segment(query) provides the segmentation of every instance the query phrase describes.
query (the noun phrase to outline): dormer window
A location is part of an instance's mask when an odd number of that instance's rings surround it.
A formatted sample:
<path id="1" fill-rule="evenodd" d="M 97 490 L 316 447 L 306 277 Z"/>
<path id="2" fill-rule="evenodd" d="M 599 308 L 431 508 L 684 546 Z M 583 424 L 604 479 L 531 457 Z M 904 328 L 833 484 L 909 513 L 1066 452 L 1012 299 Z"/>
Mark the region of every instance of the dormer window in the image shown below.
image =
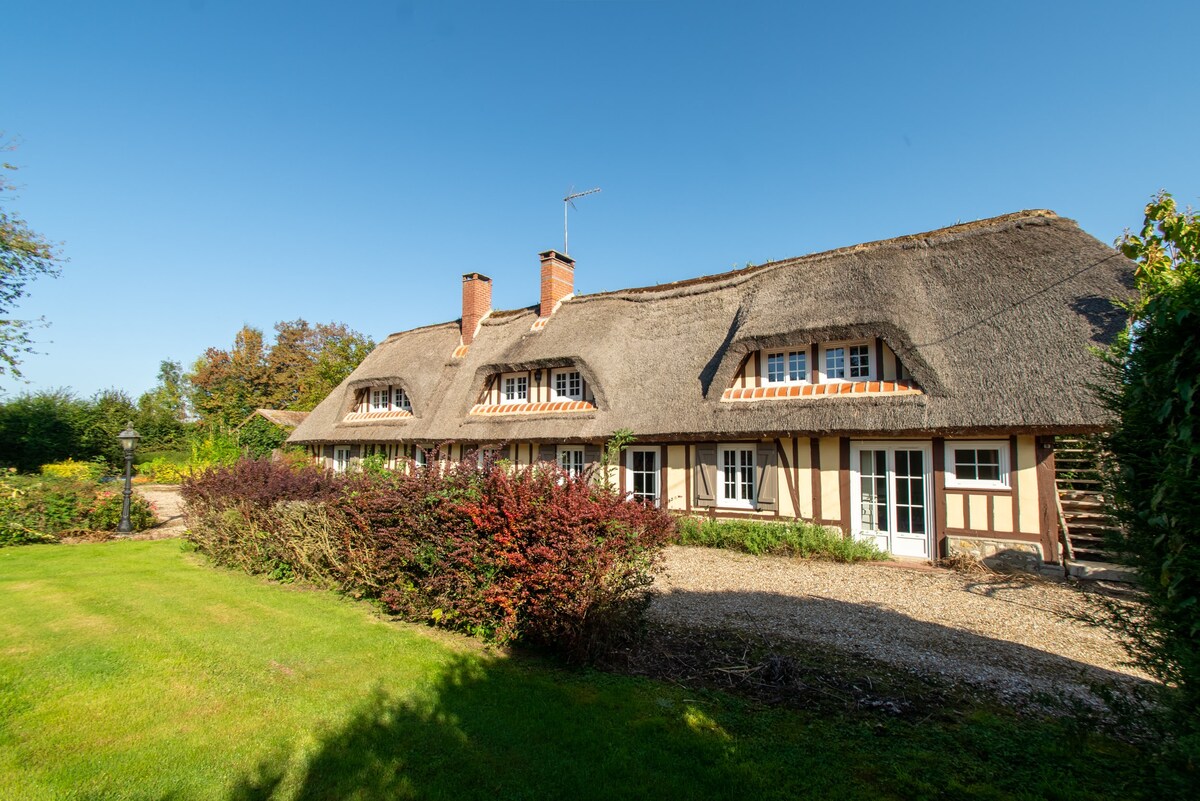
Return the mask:
<path id="1" fill-rule="evenodd" d="M 505 376 L 503 379 L 502 402 L 506 404 L 526 403 L 528 400 L 528 376 L 524 374 L 519 375 Z"/>
<path id="2" fill-rule="evenodd" d="M 775 384 L 790 384 L 801 383 L 807 380 L 807 353 L 803 351 L 789 350 L 790 351 L 767 352 L 766 357 L 766 383 L 770 385 Z"/>
<path id="3" fill-rule="evenodd" d="M 746 353 L 722 394 L 721 401 L 738 401 L 781 400 L 874 395 L 917 395 L 924 394 L 893 349 L 881 337 L 823 342 L 789 344 Z"/>
<path id="4" fill-rule="evenodd" d="M 407 393 L 402 387 L 390 384 L 364 387 L 357 390 L 355 407 L 343 418 L 348 422 L 380 419 L 395 420 L 405 419 L 413 416 L 412 405 Z"/>
<path id="5" fill-rule="evenodd" d="M 592 412 L 596 410 L 592 389 L 582 370 L 573 366 L 531 368 L 523 371 L 497 372 L 487 377 L 484 387 L 470 413 L 474 415 L 499 415 Z"/>
<path id="6" fill-rule="evenodd" d="M 577 370 L 555 370 L 553 374 L 553 400 L 583 400 L 583 383 L 581 373 Z"/>

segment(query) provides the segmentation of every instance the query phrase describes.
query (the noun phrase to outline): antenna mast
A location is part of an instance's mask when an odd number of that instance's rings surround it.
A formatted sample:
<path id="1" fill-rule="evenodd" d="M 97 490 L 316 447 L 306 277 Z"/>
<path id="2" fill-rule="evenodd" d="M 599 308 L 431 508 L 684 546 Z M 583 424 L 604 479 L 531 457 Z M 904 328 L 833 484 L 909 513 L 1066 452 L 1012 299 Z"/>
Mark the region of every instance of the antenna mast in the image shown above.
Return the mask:
<path id="1" fill-rule="evenodd" d="M 569 194 L 563 198 L 564 206 L 564 248 L 563 255 L 569 255 L 568 242 L 568 228 L 567 223 L 568 207 L 575 207 L 574 203 L 574 199 L 595 193 L 599 193 L 601 188 L 594 188 L 582 192 Z"/>

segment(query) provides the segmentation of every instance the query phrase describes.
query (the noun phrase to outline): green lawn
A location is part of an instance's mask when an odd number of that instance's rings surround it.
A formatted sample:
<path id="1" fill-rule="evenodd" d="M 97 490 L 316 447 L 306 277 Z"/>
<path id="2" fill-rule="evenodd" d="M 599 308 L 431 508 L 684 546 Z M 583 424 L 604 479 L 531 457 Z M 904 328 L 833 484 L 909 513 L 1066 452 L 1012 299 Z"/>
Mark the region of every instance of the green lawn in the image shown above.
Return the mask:
<path id="1" fill-rule="evenodd" d="M 830 716 L 760 707 L 734 697 L 595 672 L 562 670 L 534 660 L 489 657 L 467 643 L 381 620 L 367 607 L 329 594 L 280 586 L 208 566 L 173 541 L 0 549 L 0 799 L 71 799 L 694 798 L 1133 798 L 1144 760 L 1131 749 L 1066 726 L 979 712 L 912 722 L 871 714 Z"/>

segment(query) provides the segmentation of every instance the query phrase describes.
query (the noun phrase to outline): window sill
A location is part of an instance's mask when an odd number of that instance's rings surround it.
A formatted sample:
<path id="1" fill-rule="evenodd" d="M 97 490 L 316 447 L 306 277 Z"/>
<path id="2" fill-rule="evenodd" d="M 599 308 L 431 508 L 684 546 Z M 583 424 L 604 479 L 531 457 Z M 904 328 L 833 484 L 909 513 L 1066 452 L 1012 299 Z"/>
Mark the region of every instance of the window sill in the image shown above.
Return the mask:
<path id="1" fill-rule="evenodd" d="M 387 411 L 357 412 L 351 412 L 343 417 L 343 422 L 349 422 L 371 420 L 396 419 L 406 419 L 414 416 L 411 412 L 403 410 L 391 410 Z"/>
<path id="2" fill-rule="evenodd" d="M 785 385 L 741 389 L 731 388 L 725 390 L 721 397 L 722 402 L 752 401 L 774 399 L 806 398 L 853 395 L 858 396 L 893 395 L 924 395 L 923 391 L 912 381 L 877 381 L 861 382 L 840 381 L 832 383 Z"/>
<path id="3" fill-rule="evenodd" d="M 530 414 L 552 412 L 588 412 L 595 411 L 596 407 L 592 404 L 584 401 L 555 401 L 544 402 L 509 404 L 476 404 L 470 411 L 471 416 L 489 416 L 519 414 Z"/>

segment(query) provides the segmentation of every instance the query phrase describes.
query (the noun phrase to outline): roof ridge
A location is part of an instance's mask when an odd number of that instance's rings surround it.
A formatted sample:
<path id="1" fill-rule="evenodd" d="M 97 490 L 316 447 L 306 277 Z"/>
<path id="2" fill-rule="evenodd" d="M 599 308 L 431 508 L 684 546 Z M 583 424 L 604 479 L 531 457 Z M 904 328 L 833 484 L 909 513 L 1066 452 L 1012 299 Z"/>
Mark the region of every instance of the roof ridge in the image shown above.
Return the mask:
<path id="1" fill-rule="evenodd" d="M 630 294 L 642 294 L 673 291 L 677 289 L 736 280 L 768 270 L 807 261 L 860 252 L 886 246 L 932 238 L 939 238 L 967 232 L 974 232 L 993 227 L 1029 219 L 1041 219 L 1062 220 L 1067 219 L 1048 209 L 1028 209 L 1002 215 L 946 226 L 929 231 L 870 241 L 754 265 L 739 269 L 660 284 L 614 290 L 575 296 L 571 302 L 593 299 L 618 297 Z"/>
<path id="2" fill-rule="evenodd" d="M 563 301 L 570 303 L 606 298 L 619 298 L 626 295 L 641 295 L 671 291 L 683 288 L 711 285 L 717 289 L 724 281 L 740 283 L 741 279 L 769 270 L 804 262 L 864 251 L 886 246 L 932 238 L 939 238 L 967 232 L 975 232 L 998 225 L 1003 225 L 1029 219 L 1045 219 L 1060 220 L 1067 219 L 1048 209 L 1028 209 L 1020 211 L 946 226 L 929 231 L 870 241 L 759 264 L 735 270 L 695 277 L 667 283 L 577 295 Z M 536 305 L 504 310 L 492 310 L 483 323 L 506 324 L 527 311 L 536 311 Z M 460 321 L 456 319 L 392 333 L 385 338 L 385 342 L 395 337 L 441 326 L 458 325 Z"/>

